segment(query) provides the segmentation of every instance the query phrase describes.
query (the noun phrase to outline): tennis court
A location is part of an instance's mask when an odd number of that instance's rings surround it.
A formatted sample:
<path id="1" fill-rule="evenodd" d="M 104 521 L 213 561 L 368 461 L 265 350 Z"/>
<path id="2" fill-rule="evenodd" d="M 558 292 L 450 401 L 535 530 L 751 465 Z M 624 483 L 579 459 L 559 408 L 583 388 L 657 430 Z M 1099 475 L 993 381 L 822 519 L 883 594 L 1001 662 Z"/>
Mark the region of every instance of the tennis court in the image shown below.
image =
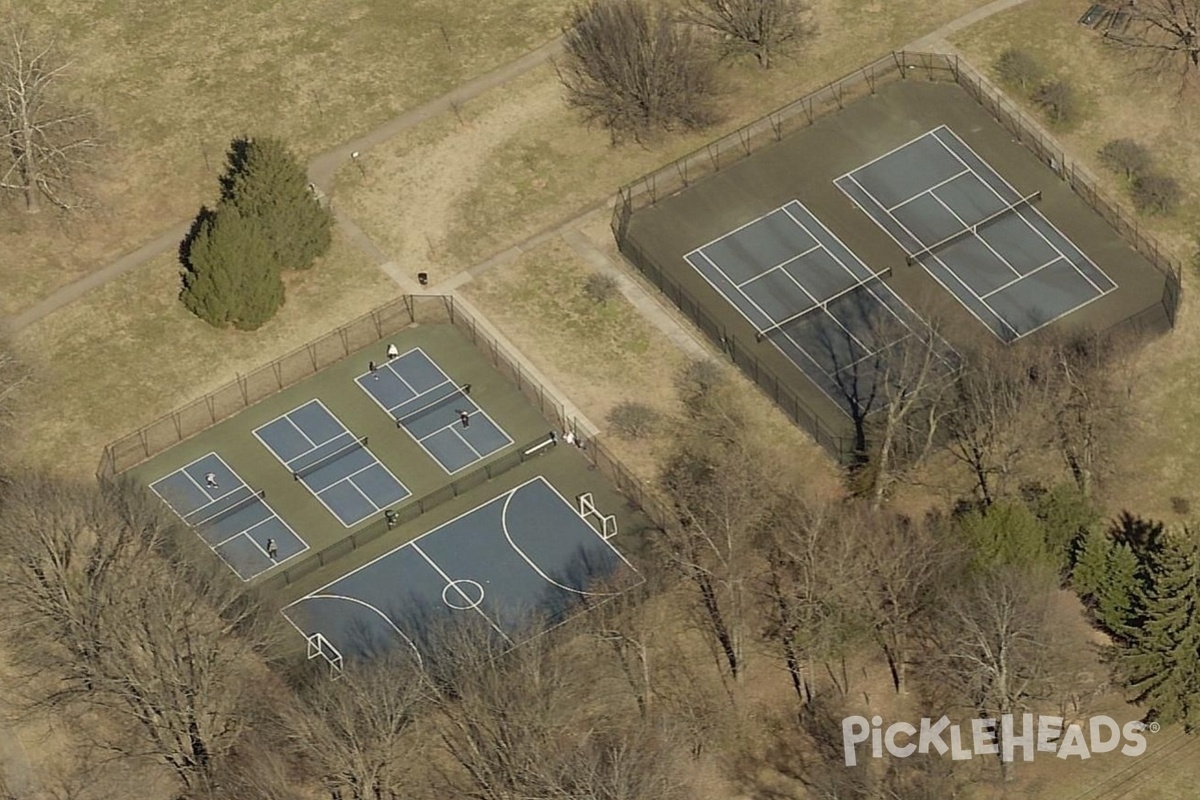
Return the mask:
<path id="1" fill-rule="evenodd" d="M 488 626 L 505 645 L 515 645 L 547 624 L 559 623 L 590 598 L 602 598 L 635 585 L 642 579 L 608 540 L 617 533 L 615 518 L 596 511 L 590 494 L 581 495 L 573 505 L 544 477 L 539 475 L 331 582 L 284 608 L 284 614 L 309 641 L 309 657 L 324 657 L 337 667 L 346 659 L 368 657 L 399 645 L 411 647 L 424 656 L 439 628 L 464 616 Z"/>
<path id="2" fill-rule="evenodd" d="M 244 580 L 249 580 L 306 551 L 309 546 L 276 513 L 266 501 L 263 493 L 251 489 L 231 467 L 215 452 L 211 452 L 151 483 L 151 488 L 185 523 L 194 528 L 204 542 Z M 208 483 L 207 476 L 212 476 L 215 486 Z"/>
<path id="3" fill-rule="evenodd" d="M 768 340 L 851 418 L 861 413 L 861 398 L 873 394 L 873 381 L 889 350 L 912 335 L 928 336 L 928 326 L 883 280 L 888 273 L 875 273 L 796 199 L 684 255 L 687 262 L 753 326 L 760 340 Z"/>
<path id="4" fill-rule="evenodd" d="M 1117 289 L 1117 284 L 1034 207 L 1041 193 L 1021 194 L 948 127 L 943 124 L 835 180 L 837 186 L 907 253 L 909 264 L 917 263 L 1002 341 L 1012 342 L 1049 324 Z"/>
<path id="5" fill-rule="evenodd" d="M 471 398 L 469 385 L 459 386 L 437 363 L 418 346 L 356 378 L 356 383 L 449 474 L 453 474 L 511 445 L 514 440 Z"/>
<path id="6" fill-rule="evenodd" d="M 412 494 L 371 451 L 365 438 L 358 438 L 318 399 L 314 399 L 253 430 L 255 437 L 347 528 L 408 497 Z"/>

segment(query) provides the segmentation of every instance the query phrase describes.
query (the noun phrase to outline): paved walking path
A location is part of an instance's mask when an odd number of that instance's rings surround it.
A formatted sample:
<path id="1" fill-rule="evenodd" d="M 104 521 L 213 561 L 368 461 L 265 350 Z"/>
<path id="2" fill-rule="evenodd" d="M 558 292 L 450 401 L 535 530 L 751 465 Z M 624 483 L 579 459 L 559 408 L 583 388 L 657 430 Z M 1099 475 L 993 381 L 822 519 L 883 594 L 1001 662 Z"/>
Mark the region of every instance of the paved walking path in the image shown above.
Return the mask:
<path id="1" fill-rule="evenodd" d="M 448 93 L 391 119 L 363 136 L 345 143 L 316 157 L 309 165 L 310 179 L 326 194 L 330 193 L 335 172 L 355 152 L 365 152 L 406 130 L 492 89 L 505 84 L 546 63 L 561 52 L 561 39 L 556 39 L 490 72 L 465 83 Z M 192 223 L 192 219 L 177 223 L 147 243 L 102 269 L 59 289 L 41 301 L 10 319 L 7 326 L 10 331 L 17 332 L 73 302 L 92 290 L 158 256 L 176 249 Z"/>
<path id="2" fill-rule="evenodd" d="M 310 165 L 310 178 L 323 191 L 329 194 L 336 170 L 355 152 L 365 152 L 404 131 L 475 97 L 525 74 L 550 60 L 562 50 L 562 39 L 557 39 L 513 61 L 463 84 L 454 90 L 392 119 L 361 137 L 345 143 L 315 158 Z M 62 288 L 8 321 L 10 331 L 17 332 L 73 302 L 92 290 L 152 259 L 177 247 L 191 224 L 189 220 L 178 223 L 149 242 L 100 270 Z M 1026 0 L 995 0 L 952 21 L 901 48 L 916 50 L 947 50 L 946 37 L 994 14 L 1020 4 Z M 352 237 L 362 245 L 363 233 L 351 231 Z M 388 274 L 399 279 L 399 270 L 391 269 Z M 373 244 L 367 244 L 368 249 L 376 250 Z M 393 263 L 385 259 L 381 266 Z"/>

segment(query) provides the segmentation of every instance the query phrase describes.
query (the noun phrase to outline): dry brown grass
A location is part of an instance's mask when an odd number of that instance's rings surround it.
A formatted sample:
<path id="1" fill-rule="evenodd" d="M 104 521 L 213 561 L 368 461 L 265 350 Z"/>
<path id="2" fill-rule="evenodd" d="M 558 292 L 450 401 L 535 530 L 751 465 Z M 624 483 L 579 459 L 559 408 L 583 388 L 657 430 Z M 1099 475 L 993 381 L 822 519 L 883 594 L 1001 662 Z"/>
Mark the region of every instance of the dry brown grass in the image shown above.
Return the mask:
<path id="1" fill-rule="evenodd" d="M 429 0 L 318 0 L 263 4 L 160 1 L 149 3 L 82 3 L 71 0 L 0 0 L 0 19 L 18 10 L 54 39 L 75 65 L 63 80 L 75 96 L 98 109 L 112 145 L 104 157 L 98 192 L 102 211 L 63 230 L 48 220 L 13 220 L 0 228 L 0 314 L 23 309 L 49 292 L 135 248 L 212 197 L 226 146 L 235 135 L 250 133 L 281 135 L 307 158 L 513 58 L 556 35 L 565 0 L 479 0 L 469 3 L 440 3 Z"/>
<path id="2" fill-rule="evenodd" d="M 555 71 L 550 65 L 460 108 L 459 117 L 445 115 L 368 153 L 365 178 L 352 164 L 342 168 L 335 197 L 385 251 L 411 274 L 425 270 L 438 281 L 582 208 L 604 201 L 621 185 L 855 68 L 873 55 L 881 54 L 983 3 L 973 0 L 942 3 L 868 4 L 819 0 L 816 5 L 822 33 L 803 51 L 768 72 L 744 62 L 721 67 L 723 123 L 710 131 L 668 137 L 643 145 L 613 146 L 606 131 L 581 127 L 579 115 L 565 107 Z"/>
<path id="3" fill-rule="evenodd" d="M 95 472 L 102 445 L 284 353 L 292 350 L 398 293 L 392 284 L 358 252 L 337 236 L 331 253 L 310 271 L 288 277 L 286 305 L 272 322 L 253 334 L 215 329 L 188 313 L 176 299 L 179 285 L 178 266 L 167 255 L 106 285 L 82 301 L 28 328 L 17 341 L 33 363 L 36 377 L 21 399 L 30 410 L 17 455 L 19 463 L 50 468 L 65 474 L 84 476 Z"/>
<path id="4" fill-rule="evenodd" d="M 1095 153 L 1108 140 L 1128 136 L 1151 148 L 1158 167 L 1178 178 L 1186 195 L 1178 214 L 1170 218 L 1146 217 L 1141 221 L 1185 263 L 1195 247 L 1194 233 L 1200 218 L 1200 142 L 1193 133 L 1200 124 L 1200 108 L 1193 102 L 1181 102 L 1173 82 L 1153 79 L 1133 69 L 1131 64 L 1093 32 L 1077 24 L 1080 6 L 1067 0 L 1036 0 L 975 25 L 956 39 L 956 46 L 981 67 L 988 70 L 998 54 L 1011 45 L 1028 51 L 1049 67 L 1050 72 L 1075 84 L 1088 98 L 1089 115 L 1075 128 L 1058 136 L 1071 157 L 1090 166 L 1113 196 L 1124 197 L 1124 180 L 1101 169 Z M 1123 451 L 1118 473 L 1101 490 L 1113 513 L 1125 508 L 1171 520 L 1180 518 L 1170 506 L 1173 496 L 1200 504 L 1200 449 L 1192 445 L 1200 418 L 1200 372 L 1196 368 L 1200 329 L 1195 305 L 1186 293 L 1177 329 L 1167 337 L 1148 346 L 1138 360 L 1136 433 L 1131 446 Z M 1193 274 L 1185 273 L 1185 287 L 1194 286 Z"/>

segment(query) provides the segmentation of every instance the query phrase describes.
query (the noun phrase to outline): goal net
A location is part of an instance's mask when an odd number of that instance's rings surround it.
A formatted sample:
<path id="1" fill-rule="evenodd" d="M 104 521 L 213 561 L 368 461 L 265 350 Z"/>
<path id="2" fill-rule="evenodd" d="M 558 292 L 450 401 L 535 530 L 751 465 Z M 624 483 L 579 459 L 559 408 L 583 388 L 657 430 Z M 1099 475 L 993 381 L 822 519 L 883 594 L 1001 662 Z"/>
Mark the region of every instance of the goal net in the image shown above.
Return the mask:
<path id="1" fill-rule="evenodd" d="M 344 662 L 341 653 L 319 632 L 308 637 L 308 648 L 307 658 L 311 660 L 322 657 L 328 664 L 335 680 L 341 676 Z"/>
<path id="2" fill-rule="evenodd" d="M 615 515 L 604 515 L 597 510 L 592 493 L 588 492 L 578 496 L 578 512 L 582 518 L 595 528 L 602 537 L 607 540 L 616 535 L 618 531 Z"/>

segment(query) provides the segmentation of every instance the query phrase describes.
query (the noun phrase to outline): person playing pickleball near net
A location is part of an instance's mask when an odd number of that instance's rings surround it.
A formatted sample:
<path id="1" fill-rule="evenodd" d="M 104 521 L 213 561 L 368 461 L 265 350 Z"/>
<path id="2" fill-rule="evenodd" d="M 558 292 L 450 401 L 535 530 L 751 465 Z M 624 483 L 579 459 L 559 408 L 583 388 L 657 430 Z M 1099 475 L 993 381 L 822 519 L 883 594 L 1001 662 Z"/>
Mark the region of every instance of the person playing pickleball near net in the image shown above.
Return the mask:
<path id="1" fill-rule="evenodd" d="M 465 428 L 469 427 L 470 417 L 469 413 L 464 410 L 460 410 L 456 412 L 458 414 L 462 427 Z"/>

